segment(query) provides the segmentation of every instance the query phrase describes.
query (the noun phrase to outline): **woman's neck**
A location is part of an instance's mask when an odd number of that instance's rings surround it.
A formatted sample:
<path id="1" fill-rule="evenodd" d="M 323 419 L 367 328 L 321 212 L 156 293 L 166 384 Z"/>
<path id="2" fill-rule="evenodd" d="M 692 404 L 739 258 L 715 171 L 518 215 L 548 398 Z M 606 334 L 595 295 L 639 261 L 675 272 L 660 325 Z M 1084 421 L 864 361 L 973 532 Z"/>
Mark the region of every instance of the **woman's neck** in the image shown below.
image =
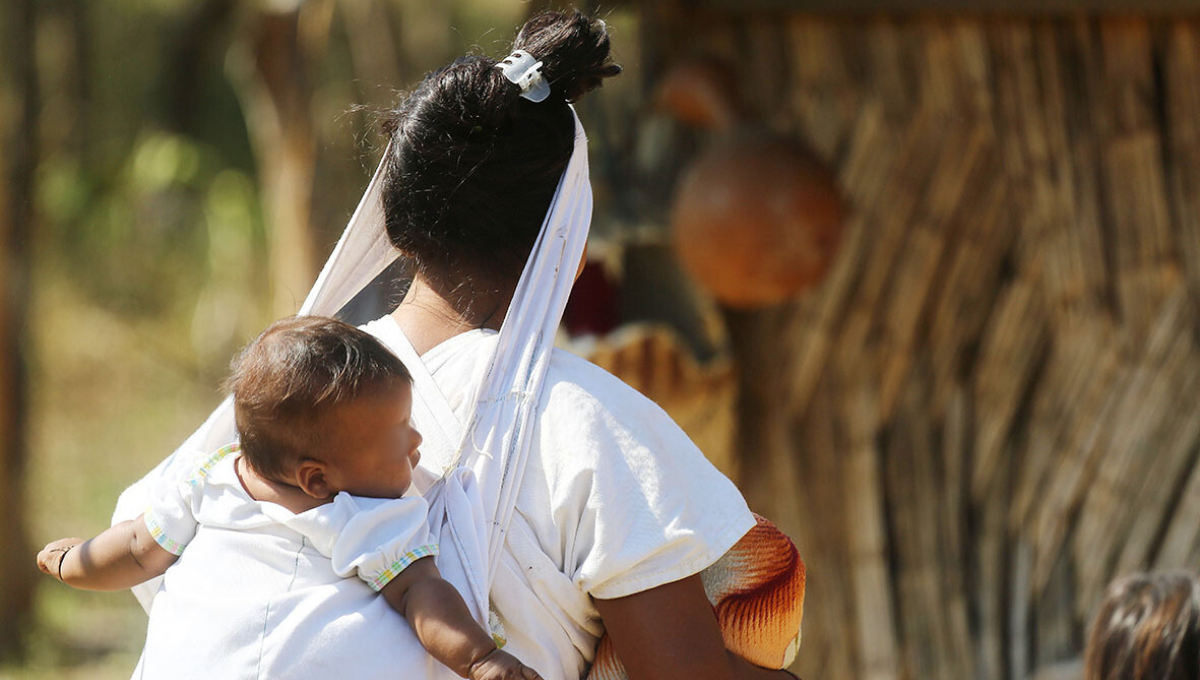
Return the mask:
<path id="1" fill-rule="evenodd" d="M 419 355 L 458 334 L 477 328 L 500 329 L 512 297 L 512 292 L 492 289 L 480 290 L 460 284 L 450 292 L 419 275 L 414 279 L 403 300 L 391 315 Z"/>

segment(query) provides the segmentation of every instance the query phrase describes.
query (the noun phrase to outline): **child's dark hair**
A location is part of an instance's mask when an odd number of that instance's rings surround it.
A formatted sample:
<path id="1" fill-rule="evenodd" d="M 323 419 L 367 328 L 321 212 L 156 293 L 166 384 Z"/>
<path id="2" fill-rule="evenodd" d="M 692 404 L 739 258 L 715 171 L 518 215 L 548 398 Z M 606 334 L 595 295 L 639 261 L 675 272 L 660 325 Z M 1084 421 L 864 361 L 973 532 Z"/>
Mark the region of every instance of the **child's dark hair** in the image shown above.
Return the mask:
<path id="1" fill-rule="evenodd" d="M 319 418 L 332 407 L 356 398 L 379 393 L 398 384 L 411 382 L 411 376 L 401 361 L 373 336 L 353 326 L 332 318 L 313 316 L 295 316 L 280 320 L 271 325 L 236 357 L 226 388 L 233 396 L 236 422 L 242 453 L 253 469 L 267 478 L 279 479 L 288 473 L 291 467 L 304 458 L 313 455 L 323 444 Z"/>
<path id="2" fill-rule="evenodd" d="M 515 284 L 544 219 L 552 197 L 573 150 L 574 124 L 568 105 L 622 69 L 610 61 L 610 43 L 604 22 L 573 12 L 544 12 L 525 22 L 511 48 L 524 50 L 543 63 L 541 71 L 552 91 L 547 99 L 536 103 L 520 97 L 520 88 L 507 80 L 492 57 L 468 55 L 430 74 L 390 112 L 383 126 L 394 148 L 387 162 L 382 199 L 387 231 L 394 246 L 413 257 L 424 276 L 451 289 L 473 278 L 491 285 Z"/>
<path id="3" fill-rule="evenodd" d="M 1157 574 L 1135 574 L 1116 581 L 1110 585 L 1094 621 L 1086 651 L 1084 680 L 1195 680 L 1200 677 L 1200 585 L 1195 574 L 1177 571 Z"/>

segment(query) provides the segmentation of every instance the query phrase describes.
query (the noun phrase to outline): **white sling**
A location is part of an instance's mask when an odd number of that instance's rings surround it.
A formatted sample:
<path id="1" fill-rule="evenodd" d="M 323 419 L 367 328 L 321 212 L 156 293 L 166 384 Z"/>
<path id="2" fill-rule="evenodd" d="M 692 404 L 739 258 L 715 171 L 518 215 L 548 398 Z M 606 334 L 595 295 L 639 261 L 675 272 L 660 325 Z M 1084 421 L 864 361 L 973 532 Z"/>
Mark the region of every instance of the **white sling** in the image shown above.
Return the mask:
<path id="1" fill-rule="evenodd" d="M 414 376 L 414 420 L 423 426 L 422 466 L 442 474 L 426 493 L 431 505 L 431 527 L 443 542 L 439 564 L 448 579 L 456 584 L 478 618 L 486 620 L 488 595 L 515 506 L 533 434 L 530 428 L 537 409 L 557 330 L 586 241 L 592 212 L 585 132 L 572 106 L 575 129 L 574 148 L 521 277 L 499 335 L 497 346 L 478 385 L 470 418 L 459 423 L 411 346 L 402 358 Z M 334 315 L 399 256 L 387 238 L 380 196 L 386 160 L 393 150 L 390 144 L 365 193 L 299 313 Z M 187 466 L 200 454 L 214 450 L 235 439 L 231 400 L 225 400 L 181 447 L 120 497 L 113 522 L 136 517 L 145 506 L 145 496 L 152 480 Z M 133 589 L 147 610 L 160 581 L 156 579 Z"/>

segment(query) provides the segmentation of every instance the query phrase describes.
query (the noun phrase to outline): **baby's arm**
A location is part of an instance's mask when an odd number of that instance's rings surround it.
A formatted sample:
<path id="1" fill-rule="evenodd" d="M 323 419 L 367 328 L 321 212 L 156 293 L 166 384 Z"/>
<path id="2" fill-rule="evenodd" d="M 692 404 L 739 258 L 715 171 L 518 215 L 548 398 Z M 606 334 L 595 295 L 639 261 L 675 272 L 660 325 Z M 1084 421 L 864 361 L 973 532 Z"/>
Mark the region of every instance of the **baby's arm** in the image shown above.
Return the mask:
<path id="1" fill-rule="evenodd" d="M 143 516 L 136 519 L 119 523 L 90 540 L 62 539 L 48 544 L 37 556 L 40 570 L 76 588 L 95 590 L 118 590 L 127 589 L 164 573 L 177 557 L 159 545 L 149 533 Z"/>
<path id="2" fill-rule="evenodd" d="M 432 558 L 428 557 L 414 561 L 380 591 L 391 606 L 409 621 L 422 644 L 431 655 L 463 677 L 478 680 L 540 680 L 540 676 L 532 669 L 523 665 L 513 656 L 498 649 L 491 636 L 474 620 L 461 596 L 453 585 L 442 578 Z"/>

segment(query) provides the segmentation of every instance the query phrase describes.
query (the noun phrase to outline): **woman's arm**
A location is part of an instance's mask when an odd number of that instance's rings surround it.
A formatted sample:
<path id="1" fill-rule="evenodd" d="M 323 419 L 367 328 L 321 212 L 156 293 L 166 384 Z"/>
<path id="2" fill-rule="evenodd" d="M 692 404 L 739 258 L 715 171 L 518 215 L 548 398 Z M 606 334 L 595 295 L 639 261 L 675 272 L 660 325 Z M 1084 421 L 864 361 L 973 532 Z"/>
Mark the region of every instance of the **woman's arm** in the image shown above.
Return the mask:
<path id="1" fill-rule="evenodd" d="M 40 570 L 76 588 L 95 590 L 118 590 L 127 589 L 164 573 L 178 557 L 160 546 L 149 533 L 143 517 L 118 523 L 90 540 L 80 542 L 76 539 L 61 539 L 47 545 L 37 556 Z"/>
<path id="2" fill-rule="evenodd" d="M 726 651 L 717 619 L 706 596 L 699 576 L 695 575 L 624 597 L 604 600 L 596 599 L 595 604 L 630 680 L 783 680 L 794 677 L 783 671 L 773 671 L 757 667 Z"/>

